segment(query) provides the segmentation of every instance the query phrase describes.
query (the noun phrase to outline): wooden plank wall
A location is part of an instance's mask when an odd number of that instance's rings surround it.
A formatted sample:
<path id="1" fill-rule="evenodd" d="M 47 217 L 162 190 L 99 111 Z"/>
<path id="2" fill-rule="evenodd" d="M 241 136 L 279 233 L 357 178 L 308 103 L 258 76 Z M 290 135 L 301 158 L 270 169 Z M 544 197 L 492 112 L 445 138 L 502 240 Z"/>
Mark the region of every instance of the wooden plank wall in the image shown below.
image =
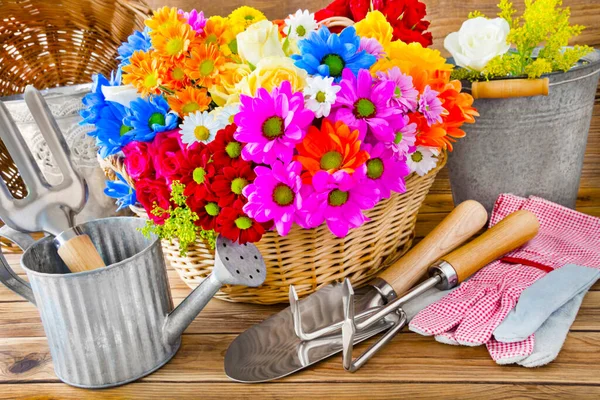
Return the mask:
<path id="1" fill-rule="evenodd" d="M 282 18 L 300 8 L 315 11 L 328 4 L 330 0 L 228 0 L 221 2 L 190 0 L 148 0 L 153 9 L 164 5 L 176 6 L 187 10 L 194 8 L 204 11 L 206 15 L 225 15 L 241 5 L 249 5 L 259 8 L 270 18 Z M 449 33 L 457 30 L 470 11 L 479 10 L 491 17 L 497 12 L 496 4 L 499 0 L 424 0 L 428 9 L 428 19 L 432 21 L 431 28 L 434 38 L 434 47 L 447 56 L 447 52 L 443 48 L 443 39 Z M 599 88 L 586 152 L 579 196 L 578 209 L 589 214 L 600 216 L 600 86 Z M 438 177 L 425 202 L 419 218 L 417 237 L 422 237 L 453 207 L 447 171 L 443 170 Z M 600 48 L 600 0 L 563 0 L 563 5 L 571 7 L 572 23 L 588 27 L 572 44 L 586 44 Z M 522 10 L 522 0 L 515 0 L 518 9 Z"/>

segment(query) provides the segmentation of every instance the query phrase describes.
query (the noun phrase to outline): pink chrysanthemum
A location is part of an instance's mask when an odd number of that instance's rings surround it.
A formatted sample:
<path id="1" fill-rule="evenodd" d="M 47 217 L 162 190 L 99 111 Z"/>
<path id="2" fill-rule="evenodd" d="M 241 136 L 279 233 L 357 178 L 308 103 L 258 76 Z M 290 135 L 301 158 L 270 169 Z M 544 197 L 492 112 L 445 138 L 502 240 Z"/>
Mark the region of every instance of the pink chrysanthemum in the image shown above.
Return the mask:
<path id="1" fill-rule="evenodd" d="M 260 88 L 254 98 L 242 94 L 240 111 L 234 118 L 238 128 L 234 139 L 246 144 L 241 156 L 246 160 L 258 163 L 272 164 L 277 158 L 286 163 L 291 161 L 295 145 L 301 142 L 314 118 L 314 113 L 304 107 L 304 95 L 300 92 L 293 93 L 290 82 L 285 80 L 280 87 L 273 90 L 271 94 L 265 88 Z"/>
<path id="2" fill-rule="evenodd" d="M 294 221 L 297 210 L 302 207 L 302 197 L 300 191 L 302 187 L 302 181 L 301 177 L 302 165 L 296 161 L 290 163 L 286 166 L 280 161 L 275 161 L 271 168 L 260 166 L 255 167 L 256 178 L 253 183 L 245 187 L 243 193 L 248 199 L 248 203 L 244 205 L 243 210 L 247 215 L 259 222 L 273 221 L 278 233 L 282 236 L 287 235 Z"/>
<path id="3" fill-rule="evenodd" d="M 364 139 L 368 130 L 380 141 L 393 141 L 395 132 L 390 126 L 394 120 L 402 115 L 402 111 L 398 108 L 391 107 L 387 104 L 389 98 L 393 97 L 394 83 L 390 81 L 374 84 L 369 70 L 360 69 L 357 77 L 348 69 L 344 69 L 340 83 L 341 89 L 338 93 L 334 106 L 336 111 L 334 120 L 340 120 L 353 129 L 358 129 L 360 133 L 360 140 Z"/>
<path id="4" fill-rule="evenodd" d="M 427 85 L 424 90 L 419 99 L 418 103 L 418 107 L 419 111 L 423 114 L 427 122 L 430 126 L 436 123 L 442 123 L 442 115 L 446 109 L 443 108 L 441 100 L 437 97 L 439 93 L 436 91 L 431 89 L 429 85 Z"/>
<path id="5" fill-rule="evenodd" d="M 342 170 L 331 174 L 325 171 L 319 171 L 313 177 L 311 190 L 309 185 L 304 187 L 303 207 L 300 213 L 299 224 L 304 228 L 315 228 L 325 221 L 331 232 L 338 237 L 345 237 L 350 229 L 358 227 L 369 220 L 361 211 L 370 209 L 375 206 L 380 196 L 379 189 L 371 182 L 365 179 L 358 181 L 355 174 L 350 175 Z"/>
<path id="6" fill-rule="evenodd" d="M 370 158 L 366 163 L 366 168 L 361 169 L 356 171 L 356 178 L 360 181 L 365 179 L 376 185 L 380 192 L 380 196 L 378 200 L 382 199 L 389 198 L 392 192 L 403 193 L 406 191 L 406 187 L 404 178 L 411 172 L 405 160 L 398 160 L 391 150 L 387 149 L 383 143 L 379 143 L 374 146 L 367 144 L 363 148 L 370 154 Z"/>
<path id="7" fill-rule="evenodd" d="M 393 141 L 385 143 L 386 147 L 393 153 L 397 160 L 402 160 L 406 158 L 406 156 L 414 151 L 416 141 L 417 125 L 418 124 L 410 122 L 407 116 L 402 119 L 402 123 L 397 123 L 395 127 L 395 137 Z M 397 122 L 401 122 L 399 118 Z"/>
<path id="8" fill-rule="evenodd" d="M 385 52 L 383 46 L 374 38 L 361 37 L 360 41 L 359 50 L 363 50 L 372 55 L 376 57 L 377 61 L 382 58 L 385 57 Z"/>
<path id="9" fill-rule="evenodd" d="M 203 33 L 207 20 L 204 15 L 203 11 L 198 12 L 198 11 L 194 9 L 188 13 L 182 10 L 179 10 L 179 14 L 181 14 L 192 28 L 198 35 Z"/>
<path id="10" fill-rule="evenodd" d="M 394 67 L 385 72 L 377 72 L 377 78 L 381 81 L 393 81 L 395 86 L 394 95 L 389 100 L 389 105 L 395 105 L 400 108 L 405 112 L 411 111 L 414 112 L 417 108 L 417 101 L 419 93 L 413 84 L 413 80 L 412 76 L 403 74 L 398 67 Z"/>

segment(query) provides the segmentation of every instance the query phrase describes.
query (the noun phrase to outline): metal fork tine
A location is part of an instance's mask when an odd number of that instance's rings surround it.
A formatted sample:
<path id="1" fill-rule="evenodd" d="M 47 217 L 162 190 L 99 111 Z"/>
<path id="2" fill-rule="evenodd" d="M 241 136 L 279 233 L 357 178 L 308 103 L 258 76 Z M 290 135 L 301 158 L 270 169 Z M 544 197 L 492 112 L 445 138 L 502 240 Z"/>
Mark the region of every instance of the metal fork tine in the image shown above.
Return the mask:
<path id="1" fill-rule="evenodd" d="M 59 127 L 42 95 L 32 85 L 28 85 L 25 90 L 25 101 L 33 116 L 59 168 L 62 173 L 65 180 L 80 181 L 79 175 L 77 174 L 71 161 L 69 148 L 65 140 Z"/>
<path id="2" fill-rule="evenodd" d="M 47 184 L 37 164 L 14 121 L 5 105 L 0 100 L 0 137 L 6 146 L 9 153 L 12 157 L 27 187 L 30 196 L 35 197 Z"/>

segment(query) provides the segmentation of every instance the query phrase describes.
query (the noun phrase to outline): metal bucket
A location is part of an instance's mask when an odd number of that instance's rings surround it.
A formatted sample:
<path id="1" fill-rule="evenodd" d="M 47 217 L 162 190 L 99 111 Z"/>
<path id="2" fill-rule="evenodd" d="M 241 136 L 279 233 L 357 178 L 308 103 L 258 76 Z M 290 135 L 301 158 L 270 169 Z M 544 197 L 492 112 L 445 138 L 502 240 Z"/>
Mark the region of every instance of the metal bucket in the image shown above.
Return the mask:
<path id="1" fill-rule="evenodd" d="M 145 225 L 145 221 L 138 218 L 109 218 L 80 225 L 81 229 L 90 236 L 108 267 L 80 273 L 70 273 L 58 255 L 50 236 L 32 244 L 13 235 L 11 239 L 29 249 L 23 255 L 21 263 L 29 279 L 30 287 L 15 275 L 12 282 L 5 276 L 11 272 L 5 268 L 1 280 L 18 293 L 29 299 L 34 299 L 39 310 L 50 349 L 56 375 L 65 383 L 84 388 L 99 388 L 115 386 L 133 381 L 158 369 L 174 356 L 180 345 L 180 336 L 168 341 L 163 334 L 166 320 L 173 307 L 160 241 L 155 238 L 149 240 L 135 230 Z"/>
<path id="2" fill-rule="evenodd" d="M 565 73 L 554 73 L 547 75 L 550 81 L 549 96 L 544 96 L 498 99 L 476 99 L 474 105 L 481 115 L 473 125 L 463 126 L 467 137 L 460 139 L 449 156 L 448 165 L 454 203 L 458 204 L 467 199 L 478 200 L 490 212 L 499 193 L 511 193 L 522 196 L 536 195 L 571 208 L 575 207 L 597 86 L 600 74 L 600 51 L 596 50 L 581 60 L 576 67 Z M 464 88 L 470 91 L 470 83 Z"/>

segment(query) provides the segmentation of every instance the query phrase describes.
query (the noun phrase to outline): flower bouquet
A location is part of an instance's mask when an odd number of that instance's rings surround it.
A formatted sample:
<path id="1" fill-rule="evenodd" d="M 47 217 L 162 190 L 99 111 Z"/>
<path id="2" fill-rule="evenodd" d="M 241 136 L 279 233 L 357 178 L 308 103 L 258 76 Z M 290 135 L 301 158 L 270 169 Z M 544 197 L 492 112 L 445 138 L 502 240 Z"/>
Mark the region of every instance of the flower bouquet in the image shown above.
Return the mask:
<path id="1" fill-rule="evenodd" d="M 315 14 L 301 10 L 281 21 L 268 21 L 260 11 L 249 7 L 239 8 L 226 17 L 206 17 L 201 12 L 162 8 L 146 21 L 146 30 L 134 33 L 119 49 L 120 66 L 110 79 L 97 76 L 93 92 L 86 97 L 86 121 L 94 124 L 101 157 L 109 159 L 117 171 L 118 180 L 108 183 L 107 194 L 116 197 L 120 207 L 140 204 L 150 220 L 147 229 L 166 239 L 166 254 L 185 281 L 195 286 L 211 268 L 211 248 L 217 233 L 240 243 L 257 242 L 269 267 L 266 284 L 257 289 L 227 288 L 227 298 L 266 303 L 286 301 L 288 283 L 294 282 L 303 295 L 332 280 L 351 276 L 355 285 L 367 280 L 383 267 L 382 260 L 391 255 L 397 258 L 410 244 L 418 209 L 454 140 L 463 136 L 462 123 L 472 123 L 477 114 L 469 94 L 461 93 L 461 82 L 449 80 L 452 68 L 438 52 L 422 46 L 432 43 L 424 17 L 425 5 L 416 1 L 380 1 L 375 9 L 338 1 Z M 331 31 L 326 20 L 335 21 Z"/>

